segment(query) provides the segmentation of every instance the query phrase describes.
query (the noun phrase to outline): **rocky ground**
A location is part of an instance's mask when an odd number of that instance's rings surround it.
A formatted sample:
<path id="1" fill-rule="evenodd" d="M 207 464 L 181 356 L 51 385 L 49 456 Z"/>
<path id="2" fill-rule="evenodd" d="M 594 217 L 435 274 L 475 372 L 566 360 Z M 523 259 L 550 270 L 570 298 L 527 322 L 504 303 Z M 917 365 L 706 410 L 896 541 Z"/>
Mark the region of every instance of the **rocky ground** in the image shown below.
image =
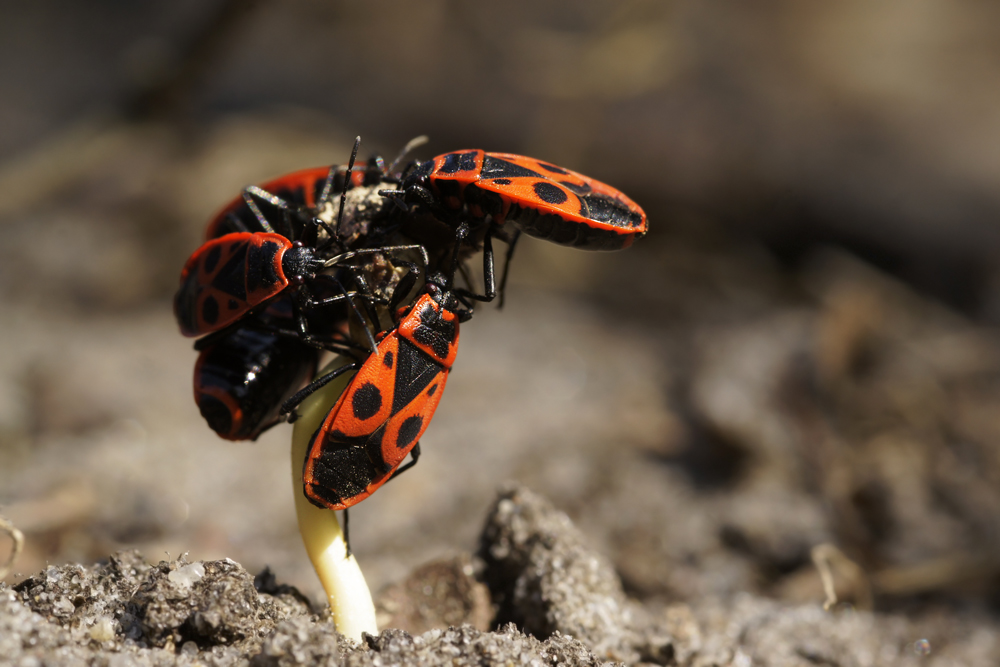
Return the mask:
<path id="1" fill-rule="evenodd" d="M 707 599 L 691 604 L 644 606 L 627 597 L 609 559 L 592 549 L 567 516 L 538 495 L 519 486 L 502 490 L 486 521 L 476 553 L 425 565 L 379 596 L 384 631 L 357 644 L 337 635 L 329 620 L 293 587 L 280 585 L 269 569 L 254 577 L 235 561 L 162 561 L 153 566 L 136 552 L 120 552 L 101 564 L 52 566 L 12 587 L 0 586 L 0 665 L 250 665 L 258 667 L 304 665 L 499 665 L 508 664 L 596 665 L 620 662 L 665 665 L 990 665 L 1000 659 L 1000 645 L 995 628 L 977 619 L 963 619 L 947 629 L 948 641 L 936 646 L 925 638 L 930 628 L 898 616 L 843 609 L 824 611 L 817 605 L 784 605 L 747 594 L 724 601 Z"/>
<path id="2" fill-rule="evenodd" d="M 826 248 L 793 267 L 783 266 L 753 242 L 734 239 L 709 225 L 647 238 L 621 254 L 586 254 L 530 241 L 521 244 L 505 309 L 482 308 L 463 329 L 461 352 L 415 469 L 352 510 L 352 543 L 374 591 L 385 589 L 382 627 L 432 633 L 423 645 L 393 635 L 375 646 L 393 651 L 453 650 L 592 650 L 599 659 L 738 662 L 778 650 L 794 664 L 862 664 L 963 659 L 968 665 L 996 661 L 1000 494 L 1000 346 L 993 328 L 940 303 L 844 251 Z M 133 204 L 85 187 L 82 196 L 22 209 L 1 250 L 6 278 L 32 271 L 33 280 L 5 291 L 0 333 L 0 490 L 3 515 L 27 535 L 26 546 L 7 582 L 19 586 L 35 571 L 34 587 L 66 568 L 100 577 L 91 565 L 122 549 L 139 548 L 148 560 L 215 562 L 230 558 L 257 574 L 267 567 L 315 604 L 322 596 L 296 532 L 288 479 L 290 428 L 280 425 L 254 443 L 224 443 L 205 427 L 190 397 L 194 352 L 175 330 L 165 293 L 200 226 L 133 227 Z M 580 527 L 575 549 L 602 554 L 610 566 L 593 574 L 607 621 L 596 635 L 573 617 L 574 594 L 530 561 L 511 564 L 487 546 L 479 551 L 485 570 L 469 558 L 498 485 L 512 478 L 545 495 Z M 313 153 L 343 154 L 342 145 L 318 146 L 313 132 L 276 132 L 270 121 L 249 119 L 216 131 L 201 153 L 173 155 L 156 132 L 134 130 L 116 151 L 142 146 L 149 170 L 188 196 L 155 201 L 172 220 L 204 220 L 184 210 L 229 187 L 205 181 L 247 149 L 241 138 L 252 134 L 256 150 L 272 136 L 284 159 L 300 164 L 320 161 Z M 11 614 L 30 626 L 17 634 L 70 655 L 95 645 L 59 623 L 94 605 L 87 596 L 62 596 L 45 623 L 9 598 Z M 543 641 L 556 630 L 585 644 L 549 638 L 545 647 L 516 635 L 435 634 L 467 620 L 484 632 L 509 621 Z M 128 190 L 127 178 L 144 180 L 139 167 L 124 176 L 112 158 L 95 165 L 87 178 Z M 428 617 L 412 595 L 428 586 L 462 594 Z M 130 652 L 151 638 L 109 611 L 109 648 L 135 634 Z M 824 590 L 817 563 L 827 571 L 843 607 L 823 613 Z M 530 607 L 532 586 L 545 588 L 552 614 Z M 159 585 L 140 561 L 130 589 Z M 642 637 L 667 638 L 673 654 L 644 646 Z M 249 656 L 260 649 L 253 642 L 219 652 Z M 466 564 L 489 586 L 489 595 L 465 576 Z M 261 618 L 294 613 L 276 603 Z M 243 596 L 261 603 L 243 574 Z M 303 636 L 331 632 L 320 622 Z M 511 595 L 501 582 L 523 580 Z M 157 647 L 149 655 L 174 656 Z"/>
<path id="3" fill-rule="evenodd" d="M 1000 355 L 998 25 L 995 7 L 947 2 L 809 5 L 597 0 L 487 3 L 224 0 L 216 2 L 81 3 L 41 0 L 9 7 L 0 27 L 0 513 L 23 533 L 26 545 L 3 582 L 0 659 L 19 664 L 413 662 L 597 662 L 762 665 L 999 664 L 1000 611 Z M 419 158 L 469 146 L 548 159 L 620 187 L 648 211 L 651 233 L 622 253 L 584 253 L 525 238 L 520 244 L 503 310 L 482 306 L 467 324 L 445 397 L 422 441 L 421 465 L 351 510 L 352 545 L 378 601 L 383 635 L 361 647 L 336 642 L 296 528 L 288 477 L 290 427 L 278 426 L 253 443 L 225 443 L 207 429 L 191 398 L 194 351 L 178 332 L 169 306 L 181 265 L 201 240 L 207 219 L 244 186 L 299 168 L 343 162 L 357 133 L 368 151 L 392 157 L 414 135 L 431 135 Z M 12 544 L 0 533 L 0 558 Z"/>
<path id="4" fill-rule="evenodd" d="M 543 494 L 577 523 L 587 549 L 610 562 L 603 591 L 625 591 L 635 615 L 670 620 L 643 626 L 671 639 L 676 661 L 701 659 L 717 649 L 741 661 L 800 631 L 815 642 L 782 644 L 789 659 L 819 665 L 835 636 L 864 665 L 895 652 L 897 661 L 914 660 L 913 643 L 926 639 L 930 657 L 991 655 L 998 595 L 1000 488 L 1000 346 L 993 328 L 949 307 L 846 252 L 828 247 L 791 268 L 778 263 L 761 247 L 706 225 L 648 237 L 621 254 L 588 254 L 528 241 L 520 246 L 505 309 L 482 308 L 463 329 L 461 352 L 434 422 L 424 438 L 421 464 L 352 510 L 352 543 L 374 591 L 390 586 L 382 611 L 408 609 L 425 576 L 449 590 L 484 591 L 466 579 L 450 584 L 457 563 L 468 563 L 490 587 L 489 604 L 455 603 L 425 623 L 384 622 L 417 634 L 470 620 L 483 632 L 508 621 L 544 640 L 554 629 L 582 640 L 602 659 L 636 660 L 644 655 L 640 640 L 581 634 L 580 625 L 540 622 L 538 614 L 501 593 L 487 549 L 485 571 L 468 558 L 499 484 L 512 478 Z M 1 251 L 7 286 L 0 329 L 0 489 L 3 515 L 27 535 L 26 546 L 7 581 L 14 586 L 49 566 L 85 569 L 122 549 L 138 548 L 150 560 L 210 562 L 231 558 L 257 574 L 266 567 L 314 603 L 322 597 L 297 535 L 288 480 L 290 428 L 280 425 L 254 443 L 224 443 L 205 427 L 190 397 L 194 351 L 175 329 L 167 298 L 182 260 L 206 213 L 186 212 L 198 203 L 211 211 L 213 192 L 239 187 L 214 182 L 231 162 L 251 166 L 270 136 L 290 163 L 311 164 L 346 147 L 318 144 L 313 130 L 291 133 L 286 122 L 246 119 L 216 130 L 200 153 L 175 155 L 158 132 L 133 130 L 113 151 L 139 152 L 150 164 L 125 175 L 110 157 L 93 166 L 81 196 L 21 209 Z M 151 200 L 130 192 L 128 183 L 156 176 L 186 196 Z M 136 201 L 186 225 L 134 227 Z M 843 607 L 826 614 L 817 561 L 829 571 Z M 117 184 L 110 204 L 100 193 L 102 181 Z M 37 630 L 70 642 L 56 624 Z M 553 585 L 554 605 L 573 599 Z M 467 635 L 442 635 L 433 641 L 467 641 Z M 418 648 L 396 638 L 379 646 Z M 31 271 L 34 280 L 18 284 L 13 277 Z"/>

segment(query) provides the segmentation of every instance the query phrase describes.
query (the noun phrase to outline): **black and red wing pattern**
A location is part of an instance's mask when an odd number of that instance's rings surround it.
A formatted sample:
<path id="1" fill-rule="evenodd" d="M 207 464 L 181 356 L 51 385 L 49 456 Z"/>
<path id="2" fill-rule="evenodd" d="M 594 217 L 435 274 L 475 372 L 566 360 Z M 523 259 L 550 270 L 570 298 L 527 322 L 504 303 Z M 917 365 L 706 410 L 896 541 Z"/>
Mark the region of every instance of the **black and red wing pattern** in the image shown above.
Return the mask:
<path id="1" fill-rule="evenodd" d="M 449 371 L 407 339 L 392 331 L 381 342 L 354 377 L 313 437 L 304 467 L 303 476 L 305 494 L 314 504 L 331 509 L 345 509 L 365 499 L 388 480 L 419 439 L 429 424 L 443 393 Z"/>
<path id="2" fill-rule="evenodd" d="M 450 369 L 456 357 L 459 337 L 459 323 L 457 314 L 445 308 L 429 294 L 422 294 L 398 325 L 399 335 L 409 341 L 445 368 Z"/>
<path id="3" fill-rule="evenodd" d="M 292 243 L 283 236 L 276 234 L 242 232 L 230 234 L 207 242 L 192 254 L 182 270 L 179 290 L 175 296 L 174 305 L 175 315 L 184 336 L 195 337 L 220 330 L 244 316 L 253 308 L 281 292 L 289 283 L 282 268 L 282 258 Z"/>
<path id="4" fill-rule="evenodd" d="M 647 216 L 636 203 L 615 188 L 581 174 L 532 158 L 513 154 L 485 152 L 481 150 L 463 150 L 442 155 L 433 159 L 429 179 L 444 206 L 457 209 L 465 203 L 473 215 L 491 214 L 498 223 L 509 221 L 527 234 L 565 245 L 592 250 L 614 250 L 627 247 L 647 232 Z"/>

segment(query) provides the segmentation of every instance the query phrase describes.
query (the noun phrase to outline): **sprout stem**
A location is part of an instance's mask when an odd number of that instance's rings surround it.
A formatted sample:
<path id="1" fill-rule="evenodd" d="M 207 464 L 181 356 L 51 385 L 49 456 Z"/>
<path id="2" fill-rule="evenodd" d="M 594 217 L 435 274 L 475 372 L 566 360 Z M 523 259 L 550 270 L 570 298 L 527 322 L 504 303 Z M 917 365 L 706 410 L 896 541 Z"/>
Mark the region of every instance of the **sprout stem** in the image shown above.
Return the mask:
<path id="1" fill-rule="evenodd" d="M 6 562 L 0 565 L 0 580 L 3 580 L 9 574 L 22 550 L 24 545 L 24 537 L 22 532 L 18 529 L 7 519 L 0 517 L 0 530 L 10 536 L 12 541 L 12 545 L 9 557 Z"/>
<path id="2" fill-rule="evenodd" d="M 310 440 L 354 373 L 350 371 L 309 396 L 297 409 L 300 417 L 294 426 L 291 453 L 293 492 L 299 528 L 307 552 L 327 595 L 335 628 L 340 634 L 361 643 L 363 632 L 378 634 L 374 606 L 369 589 L 354 556 L 346 557 L 346 545 L 340 525 L 334 512 L 311 504 L 303 492 L 302 471 Z M 346 358 L 338 357 L 319 373 L 324 373 L 351 362 Z"/>

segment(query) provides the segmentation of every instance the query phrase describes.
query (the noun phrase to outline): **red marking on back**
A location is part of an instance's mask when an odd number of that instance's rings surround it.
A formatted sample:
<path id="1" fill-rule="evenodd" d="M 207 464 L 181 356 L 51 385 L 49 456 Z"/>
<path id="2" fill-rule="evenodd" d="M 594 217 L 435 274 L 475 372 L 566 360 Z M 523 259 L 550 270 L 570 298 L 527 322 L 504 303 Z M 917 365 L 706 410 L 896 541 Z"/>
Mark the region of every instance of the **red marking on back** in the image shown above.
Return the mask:
<path id="1" fill-rule="evenodd" d="M 292 244 L 283 236 L 276 234 L 239 232 L 206 242 L 193 253 L 182 269 L 179 289 L 175 297 L 175 313 L 184 336 L 196 337 L 222 329 L 246 315 L 251 309 L 279 293 L 289 285 L 281 267 L 281 259 Z M 261 285 L 255 289 L 248 281 L 247 260 L 253 248 L 260 248 L 269 243 L 278 245 L 277 252 L 273 255 L 271 269 L 276 281 L 270 285 Z M 215 321 L 206 318 L 205 313 L 213 309 L 205 307 L 208 301 L 214 301 Z M 242 295 L 225 290 L 226 285 L 238 290 Z M 264 267 L 254 267 L 254 271 L 263 272 Z"/>
<path id="2" fill-rule="evenodd" d="M 648 225 L 645 213 L 637 204 L 616 188 L 579 173 L 533 158 L 509 153 L 491 153 L 476 149 L 456 151 L 435 157 L 428 179 L 446 208 L 457 209 L 468 203 L 470 214 L 481 218 L 489 212 L 500 225 L 508 220 L 529 234 L 572 246 L 593 249 L 622 249 L 647 232 Z M 498 196 L 500 210 L 486 211 L 467 196 L 466 189 L 471 185 Z M 530 210 L 542 215 L 556 216 L 565 223 L 562 229 L 552 231 L 550 223 L 539 223 L 529 215 Z M 455 170 L 460 157 L 476 166 L 468 169 Z M 495 169 L 498 164 L 511 165 L 506 171 Z M 573 226 L 584 228 L 573 231 Z"/>
<path id="3" fill-rule="evenodd" d="M 314 503 L 330 509 L 343 509 L 361 502 L 388 480 L 419 440 L 429 424 L 443 394 L 449 370 L 457 352 L 458 328 L 457 314 L 444 310 L 445 322 L 454 320 L 455 336 L 443 358 L 411 337 L 423 324 L 417 310 L 430 307 L 438 314 L 443 309 L 429 295 L 423 294 L 395 330 L 389 332 L 378 344 L 377 350 L 368 357 L 327 416 L 314 436 L 304 465 L 303 478 L 305 495 Z M 374 474 L 358 479 L 361 472 L 352 469 L 349 473 L 355 490 L 345 497 L 344 489 L 330 489 L 340 500 L 334 503 L 314 487 L 324 487 L 318 467 L 325 454 L 330 455 L 335 449 L 365 446 L 371 459 L 375 445 L 381 460 L 372 459 Z M 411 382 L 424 383 L 420 392 L 400 406 L 396 391 L 405 391 Z M 385 363 L 387 353 L 392 355 L 392 364 Z M 404 379 L 400 377 L 402 366 L 408 374 Z M 378 401 L 372 400 L 377 391 Z"/>
<path id="4" fill-rule="evenodd" d="M 459 324 L 457 314 L 445 309 L 428 294 L 422 294 L 398 323 L 399 335 L 409 340 L 425 353 L 434 358 L 436 362 L 449 369 L 453 366 L 457 353 L 459 337 Z M 438 318 L 443 323 L 453 325 L 455 334 L 451 337 L 433 329 L 433 321 L 430 325 L 424 321 L 427 316 L 431 319 Z M 448 350 L 442 354 L 444 344 Z M 438 343 L 438 348 L 433 344 Z"/>

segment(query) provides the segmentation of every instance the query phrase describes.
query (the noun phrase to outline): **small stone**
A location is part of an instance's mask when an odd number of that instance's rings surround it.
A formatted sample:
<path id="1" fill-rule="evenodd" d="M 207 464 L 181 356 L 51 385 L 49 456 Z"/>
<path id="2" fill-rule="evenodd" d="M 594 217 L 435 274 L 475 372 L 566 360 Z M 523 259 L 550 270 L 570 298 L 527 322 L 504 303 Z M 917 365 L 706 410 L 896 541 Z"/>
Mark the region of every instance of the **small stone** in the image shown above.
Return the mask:
<path id="1" fill-rule="evenodd" d="M 205 576 L 205 568 L 203 562 L 195 562 L 177 569 L 169 573 L 168 578 L 175 585 L 182 589 L 188 589 Z"/>
<path id="2" fill-rule="evenodd" d="M 61 596 L 53 602 L 52 607 L 53 614 L 57 616 L 64 617 L 70 616 L 75 611 L 75 607 L 71 601 L 65 596 Z"/>
<path id="3" fill-rule="evenodd" d="M 112 641 L 115 637 L 115 633 L 113 621 L 109 618 L 105 617 L 100 617 L 95 620 L 94 625 L 90 628 L 89 633 L 90 637 L 95 641 L 100 642 Z"/>

